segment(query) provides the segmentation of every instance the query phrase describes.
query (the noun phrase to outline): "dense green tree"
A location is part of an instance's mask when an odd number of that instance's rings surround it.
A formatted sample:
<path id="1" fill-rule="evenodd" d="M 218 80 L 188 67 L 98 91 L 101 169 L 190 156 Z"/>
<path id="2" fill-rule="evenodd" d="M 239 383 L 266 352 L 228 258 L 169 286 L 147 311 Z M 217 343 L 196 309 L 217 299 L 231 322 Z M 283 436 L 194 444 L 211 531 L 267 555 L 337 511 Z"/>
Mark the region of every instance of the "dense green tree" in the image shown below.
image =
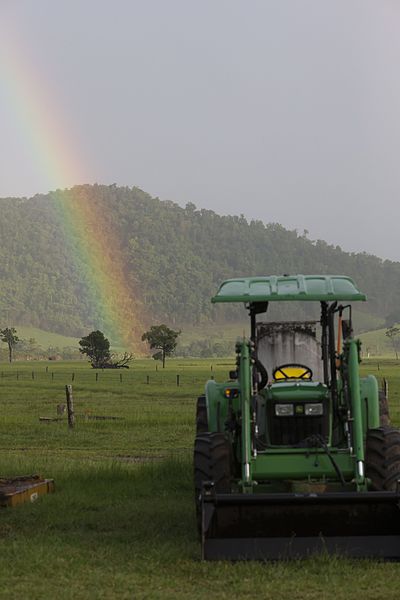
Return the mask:
<path id="1" fill-rule="evenodd" d="M 96 330 L 84 337 L 79 341 L 80 348 L 80 352 L 89 358 L 93 368 L 103 368 L 111 362 L 110 343 L 101 331 Z"/>
<path id="2" fill-rule="evenodd" d="M 13 327 L 8 327 L 0 330 L 0 340 L 5 343 L 6 343 L 8 347 L 8 351 L 9 361 L 11 364 L 13 357 L 13 352 L 15 347 L 19 341 L 19 337 L 17 335 L 17 330 Z"/>
<path id="3" fill-rule="evenodd" d="M 152 327 L 142 335 L 142 341 L 147 341 L 151 349 L 155 349 L 160 352 L 155 354 L 161 353 L 161 357 L 163 368 L 165 368 L 165 363 L 166 357 L 172 355 L 177 345 L 177 339 L 181 332 L 179 331 L 175 331 L 169 328 L 164 324 L 150 326 Z"/>

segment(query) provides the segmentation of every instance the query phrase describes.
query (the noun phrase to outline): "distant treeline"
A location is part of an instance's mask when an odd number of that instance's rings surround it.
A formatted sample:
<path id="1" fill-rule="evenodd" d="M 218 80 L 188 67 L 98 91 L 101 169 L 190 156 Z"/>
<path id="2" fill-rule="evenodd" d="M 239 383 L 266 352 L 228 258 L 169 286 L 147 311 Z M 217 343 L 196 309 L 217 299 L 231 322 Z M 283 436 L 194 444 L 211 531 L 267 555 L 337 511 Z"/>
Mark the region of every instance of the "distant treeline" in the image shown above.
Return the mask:
<path id="1" fill-rule="evenodd" d="M 91 203 L 109 219 L 121 240 L 126 278 L 135 294 L 132 298 L 132 308 L 139 302 L 147 309 L 149 322 L 163 322 L 183 328 L 190 325 L 243 318 L 243 307 L 214 307 L 209 302 L 222 279 L 241 276 L 292 273 L 344 274 L 351 276 L 368 296 L 368 304 L 360 308 L 370 315 L 384 319 L 396 310 L 400 293 L 400 263 L 384 260 L 365 253 L 348 253 L 323 241 L 312 241 L 304 234 L 287 230 L 279 224 L 265 224 L 260 221 L 248 221 L 242 216 L 220 216 L 211 210 L 197 209 L 192 203 L 183 208 L 172 202 L 153 198 L 137 188 L 96 185 L 86 185 L 30 198 L 8 198 L 0 200 L 0 324 L 30 325 L 64 334 L 80 336 L 86 331 L 103 326 L 98 308 L 90 301 L 89 282 L 84 278 L 85 266 L 73 252 L 55 206 L 70 199 L 72 195 L 84 203 Z"/>

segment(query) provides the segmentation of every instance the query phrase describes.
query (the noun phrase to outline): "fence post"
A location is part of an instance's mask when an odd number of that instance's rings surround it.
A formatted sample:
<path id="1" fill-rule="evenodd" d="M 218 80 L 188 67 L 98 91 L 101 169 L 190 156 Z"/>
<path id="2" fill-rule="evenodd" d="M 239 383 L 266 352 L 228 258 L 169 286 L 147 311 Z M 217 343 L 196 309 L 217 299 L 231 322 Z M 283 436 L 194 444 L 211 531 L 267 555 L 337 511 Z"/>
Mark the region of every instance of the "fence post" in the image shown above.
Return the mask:
<path id="1" fill-rule="evenodd" d="M 95 376 L 96 374 L 96 383 L 98 380 L 98 373 L 96 372 Z"/>
<path id="2" fill-rule="evenodd" d="M 146 383 L 149 384 L 149 381 L 150 379 L 148 374 L 146 377 Z"/>
<path id="3" fill-rule="evenodd" d="M 73 371 L 72 376 L 72 378 L 71 379 L 73 383 L 75 378 L 75 374 Z"/>
<path id="4" fill-rule="evenodd" d="M 34 380 L 35 376 L 34 375 L 34 371 L 32 371 L 32 380 Z"/>
<path id="5" fill-rule="evenodd" d="M 388 382 L 386 378 L 383 378 L 383 388 L 386 400 L 387 398 L 388 400 L 388 394 L 389 386 Z"/>
<path id="6" fill-rule="evenodd" d="M 66 397 L 67 405 L 68 421 L 68 425 L 71 430 L 74 426 L 75 422 L 74 409 L 73 402 L 72 385 L 66 385 Z"/>
<path id="7" fill-rule="evenodd" d="M 181 375 L 177 374 L 176 379 L 177 386 L 179 387 L 180 383 L 180 376 Z"/>
<path id="8" fill-rule="evenodd" d="M 122 373 L 119 374 L 120 382 L 121 384 L 122 382 Z"/>

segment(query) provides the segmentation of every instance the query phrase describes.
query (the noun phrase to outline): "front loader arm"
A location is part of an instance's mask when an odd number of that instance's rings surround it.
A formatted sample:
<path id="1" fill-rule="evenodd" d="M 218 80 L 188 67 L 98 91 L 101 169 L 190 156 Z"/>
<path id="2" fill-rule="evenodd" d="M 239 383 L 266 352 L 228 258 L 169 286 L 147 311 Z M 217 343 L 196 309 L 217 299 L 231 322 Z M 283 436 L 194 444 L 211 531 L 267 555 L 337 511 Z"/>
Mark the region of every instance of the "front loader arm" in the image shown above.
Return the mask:
<path id="1" fill-rule="evenodd" d="M 352 421 L 353 449 L 355 460 L 355 478 L 358 492 L 367 490 L 365 474 L 365 458 L 364 447 L 363 424 L 360 387 L 359 362 L 359 341 L 352 338 L 345 341 L 344 350 L 344 355 L 347 362 L 348 381 L 350 390 Z"/>
<path id="2" fill-rule="evenodd" d="M 252 446 L 251 431 L 252 433 L 251 418 L 251 396 L 252 392 L 251 385 L 252 378 L 251 374 L 252 368 L 249 342 L 244 340 L 240 345 L 239 379 L 241 414 L 241 453 L 242 481 L 243 491 L 252 491 L 251 462 Z"/>

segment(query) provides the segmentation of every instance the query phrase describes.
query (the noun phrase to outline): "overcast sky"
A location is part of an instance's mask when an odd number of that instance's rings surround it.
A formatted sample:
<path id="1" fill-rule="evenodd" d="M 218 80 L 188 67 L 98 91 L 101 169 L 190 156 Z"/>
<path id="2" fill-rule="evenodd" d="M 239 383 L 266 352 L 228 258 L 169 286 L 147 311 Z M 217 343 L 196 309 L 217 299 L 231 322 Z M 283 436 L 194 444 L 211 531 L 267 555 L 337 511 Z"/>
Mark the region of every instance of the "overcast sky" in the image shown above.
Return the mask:
<path id="1" fill-rule="evenodd" d="M 400 261 L 400 1 L 391 0 L 0 0 L 0 196 L 24 196 L 86 182 L 138 186 L 153 195 L 185 205 L 188 201 L 223 214 L 238 214 L 284 225 L 351 250 L 368 252 Z"/>

